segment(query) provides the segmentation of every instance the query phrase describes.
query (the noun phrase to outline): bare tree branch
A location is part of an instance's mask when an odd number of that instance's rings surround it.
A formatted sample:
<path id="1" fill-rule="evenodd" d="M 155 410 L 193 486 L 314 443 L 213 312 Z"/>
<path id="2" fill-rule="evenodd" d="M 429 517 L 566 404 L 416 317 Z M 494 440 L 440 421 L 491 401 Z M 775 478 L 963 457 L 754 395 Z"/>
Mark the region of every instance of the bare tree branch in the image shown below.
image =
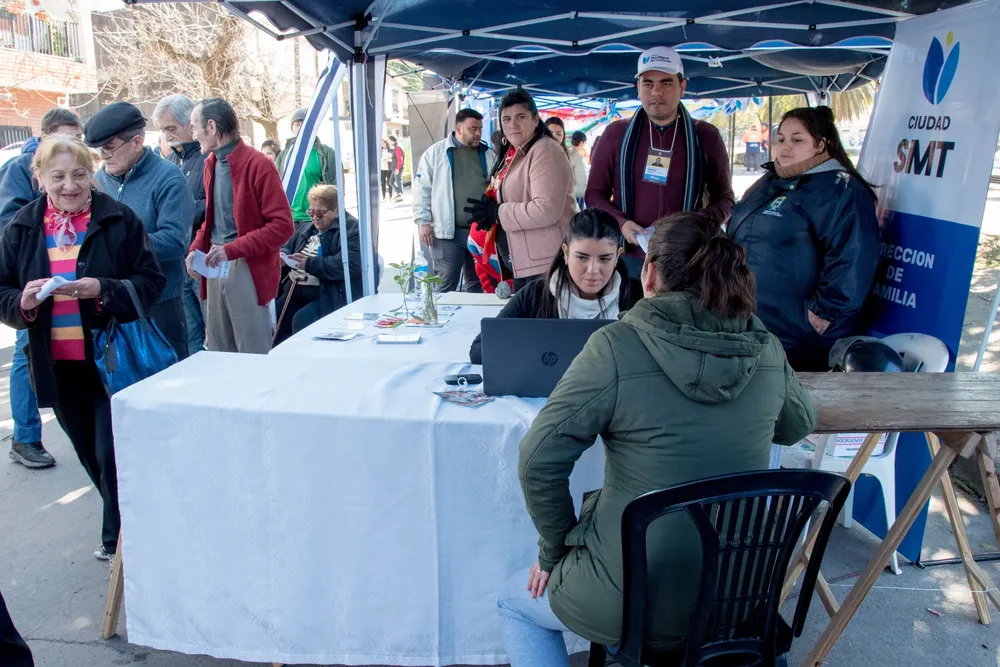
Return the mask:
<path id="1" fill-rule="evenodd" d="M 98 73 L 108 80 L 108 91 L 119 93 L 135 102 L 153 102 L 170 93 L 182 93 L 194 99 L 216 96 L 228 99 L 241 118 L 261 123 L 269 137 L 276 137 L 278 119 L 288 111 L 282 107 L 293 85 L 291 73 L 282 71 L 277 59 L 248 48 L 253 29 L 219 5 L 206 3 L 165 3 L 139 5 L 105 15 L 105 21 L 95 21 L 94 34 L 99 46 Z"/>

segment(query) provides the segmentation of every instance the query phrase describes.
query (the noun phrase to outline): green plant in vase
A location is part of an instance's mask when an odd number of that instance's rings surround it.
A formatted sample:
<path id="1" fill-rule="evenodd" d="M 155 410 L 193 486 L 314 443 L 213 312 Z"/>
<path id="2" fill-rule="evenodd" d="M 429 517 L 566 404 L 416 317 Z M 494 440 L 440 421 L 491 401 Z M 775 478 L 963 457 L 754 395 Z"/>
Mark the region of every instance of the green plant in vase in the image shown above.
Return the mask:
<path id="1" fill-rule="evenodd" d="M 400 288 L 403 296 L 403 304 L 401 309 L 398 308 L 391 312 L 397 313 L 401 310 L 404 311 L 406 320 L 410 318 L 407 300 L 407 296 L 410 292 L 412 288 L 415 266 L 411 263 L 390 263 L 390 267 L 396 269 L 397 274 L 393 279 Z"/>
<path id="2" fill-rule="evenodd" d="M 435 275 L 429 275 L 416 280 L 422 285 L 422 315 L 419 319 L 428 324 L 438 324 L 438 316 L 436 304 L 436 292 L 435 287 L 442 283 L 442 277 Z"/>

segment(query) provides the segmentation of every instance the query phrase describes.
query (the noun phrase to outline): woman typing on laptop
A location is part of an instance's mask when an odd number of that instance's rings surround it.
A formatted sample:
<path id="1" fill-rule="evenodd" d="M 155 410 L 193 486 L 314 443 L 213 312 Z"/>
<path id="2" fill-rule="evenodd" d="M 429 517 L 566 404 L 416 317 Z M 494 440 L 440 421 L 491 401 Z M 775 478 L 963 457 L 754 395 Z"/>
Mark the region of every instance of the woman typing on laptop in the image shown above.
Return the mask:
<path id="1" fill-rule="evenodd" d="M 643 296 L 640 283 L 627 277 L 624 266 L 620 261 L 622 235 L 616 219 L 601 209 L 587 209 L 574 215 L 560 250 L 553 261 L 544 279 L 533 281 L 515 294 L 497 316 L 508 318 L 580 319 L 616 320 Z M 475 364 L 482 364 L 481 336 L 477 336 L 470 350 L 470 361 Z"/>
<path id="2" fill-rule="evenodd" d="M 641 494 L 702 478 L 767 468 L 771 443 L 792 444 L 811 432 L 817 419 L 813 402 L 787 363 L 781 344 L 754 315 L 754 279 L 746 263 L 746 252 L 721 232 L 718 223 L 694 213 L 680 213 L 657 223 L 641 273 L 645 297 L 621 320 L 595 332 L 563 377 L 520 445 L 519 476 L 529 513 L 541 537 L 538 562 L 512 578 L 499 605 L 511 667 L 569 667 L 562 631 L 569 630 L 603 645 L 618 645 L 621 631 L 623 578 L 621 520 L 625 505 Z M 648 531 L 650 648 L 669 649 L 686 634 L 698 592 L 701 559 L 698 533 L 685 515 L 660 518 Z M 569 488 L 569 477 L 576 461 L 601 436 L 606 459 L 604 488 L 587 496 L 577 520 Z"/>

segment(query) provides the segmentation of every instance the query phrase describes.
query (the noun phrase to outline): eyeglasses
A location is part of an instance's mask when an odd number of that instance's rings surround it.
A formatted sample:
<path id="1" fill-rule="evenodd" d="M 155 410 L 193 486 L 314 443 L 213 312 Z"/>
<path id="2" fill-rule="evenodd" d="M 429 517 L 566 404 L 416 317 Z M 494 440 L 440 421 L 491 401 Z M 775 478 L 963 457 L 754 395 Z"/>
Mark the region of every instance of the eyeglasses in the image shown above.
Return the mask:
<path id="1" fill-rule="evenodd" d="M 109 150 L 106 145 L 99 148 L 98 151 L 100 155 L 103 159 L 107 159 L 111 158 L 124 146 L 130 142 L 123 142 L 114 148 Z"/>
<path id="2" fill-rule="evenodd" d="M 311 218 L 320 218 L 330 211 L 330 209 L 307 209 L 307 215 Z"/>

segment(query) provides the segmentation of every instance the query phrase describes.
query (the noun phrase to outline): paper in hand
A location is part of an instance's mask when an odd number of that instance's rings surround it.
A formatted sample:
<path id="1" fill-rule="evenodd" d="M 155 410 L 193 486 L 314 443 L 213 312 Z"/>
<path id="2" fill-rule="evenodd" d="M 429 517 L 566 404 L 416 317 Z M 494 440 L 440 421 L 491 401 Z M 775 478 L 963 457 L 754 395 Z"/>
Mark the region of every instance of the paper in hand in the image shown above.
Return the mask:
<path id="1" fill-rule="evenodd" d="M 205 277 L 210 279 L 215 278 L 227 278 L 229 273 L 230 261 L 222 261 L 217 267 L 209 267 L 206 263 L 206 254 L 200 250 L 195 250 L 193 260 L 193 268 L 196 272 Z"/>
<path id="2" fill-rule="evenodd" d="M 648 247 L 649 241 L 656 228 L 652 227 L 647 229 L 642 233 L 636 233 L 637 244 L 642 250 L 644 253 L 648 252 Z"/>
<path id="3" fill-rule="evenodd" d="M 39 302 L 43 301 L 49 297 L 58 288 L 71 283 L 71 282 L 60 276 L 54 276 L 43 285 L 37 294 L 36 297 Z"/>
<path id="4" fill-rule="evenodd" d="M 301 269 L 299 263 L 294 260 L 288 255 L 282 252 L 280 255 L 283 262 L 289 267 L 295 269 Z"/>

